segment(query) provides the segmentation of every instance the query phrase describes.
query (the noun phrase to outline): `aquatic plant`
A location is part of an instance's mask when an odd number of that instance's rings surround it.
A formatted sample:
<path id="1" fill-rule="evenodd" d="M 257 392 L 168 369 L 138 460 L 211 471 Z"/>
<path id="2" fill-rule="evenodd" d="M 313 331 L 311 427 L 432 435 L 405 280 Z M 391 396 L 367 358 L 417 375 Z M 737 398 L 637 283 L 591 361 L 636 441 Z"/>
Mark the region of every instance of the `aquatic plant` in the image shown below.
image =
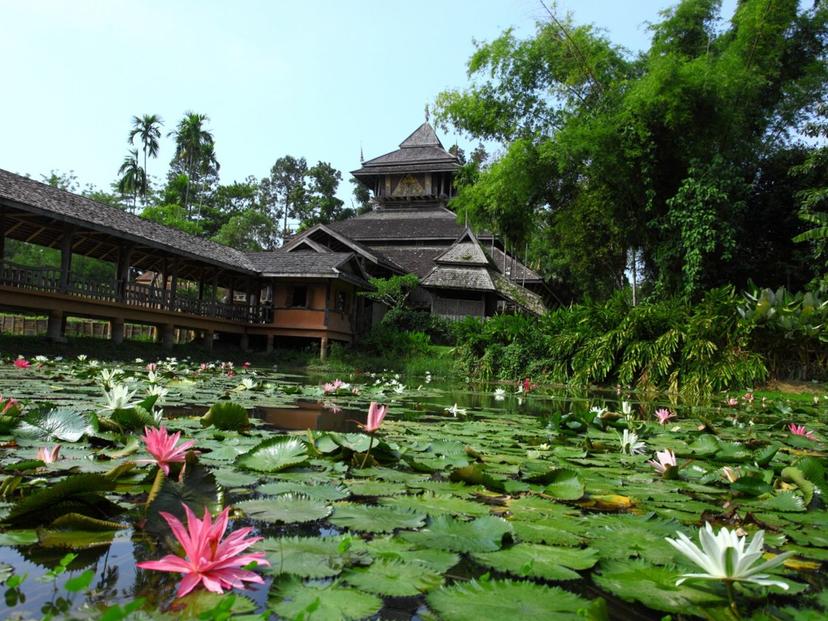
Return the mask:
<path id="1" fill-rule="evenodd" d="M 660 408 L 655 411 L 655 416 L 657 417 L 659 424 L 663 425 L 667 423 L 667 421 L 675 417 L 677 415 L 669 410 L 665 408 Z"/>
<path id="2" fill-rule="evenodd" d="M 46 464 L 54 463 L 58 460 L 61 446 L 58 444 L 51 447 L 43 447 L 39 448 L 36 454 L 36 458 Z"/>
<path id="3" fill-rule="evenodd" d="M 716 535 L 709 521 L 705 522 L 705 526 L 699 530 L 700 547 L 695 544 L 683 533 L 677 532 L 678 539 L 666 538 L 667 542 L 704 571 L 700 573 L 683 574 L 676 582 L 677 586 L 690 579 L 709 580 L 720 580 L 727 583 L 738 582 L 748 582 L 763 586 L 777 586 L 785 590 L 789 588 L 787 583 L 781 580 L 771 578 L 762 572 L 780 565 L 795 553 L 785 552 L 757 565 L 756 562 L 763 556 L 764 538 L 764 531 L 760 530 L 756 532 L 746 550 L 745 547 L 747 536 L 740 536 L 736 530 L 732 531 L 723 526 Z"/>
<path id="4" fill-rule="evenodd" d="M 813 432 L 808 430 L 804 425 L 798 425 L 794 423 L 790 423 L 788 427 L 790 431 L 790 433 L 796 436 L 804 437 L 810 440 L 816 440 L 816 437 Z"/>
<path id="5" fill-rule="evenodd" d="M 137 403 L 132 400 L 137 392 L 136 390 L 130 390 L 126 384 L 115 384 L 108 390 L 104 389 L 104 396 L 106 403 L 103 409 L 109 411 L 126 410 L 134 407 Z"/>
<path id="6" fill-rule="evenodd" d="M 147 451 L 154 457 L 154 461 L 167 477 L 170 471 L 169 464 L 174 463 L 181 463 L 185 461 L 187 451 L 194 445 L 194 441 L 188 441 L 178 444 L 182 432 L 169 433 L 165 427 L 155 428 L 146 426 L 142 437 Z"/>
<path id="7" fill-rule="evenodd" d="M 184 551 L 184 557 L 168 555 L 156 561 L 137 562 L 137 567 L 150 570 L 185 574 L 177 589 L 177 596 L 182 597 L 201 584 L 208 590 L 220 594 L 233 588 L 245 589 L 245 583 L 263 584 L 263 578 L 246 567 L 252 564 L 256 566 L 270 566 L 263 552 L 242 553 L 262 538 L 248 536 L 253 530 L 250 526 L 233 531 L 225 538 L 229 517 L 230 507 L 226 508 L 212 521 L 209 511 L 205 507 L 204 516 L 200 521 L 186 504 L 181 504 L 187 518 L 187 530 L 176 517 L 166 512 L 160 512 Z"/>
<path id="8" fill-rule="evenodd" d="M 642 441 L 640 441 L 638 435 L 628 429 L 624 429 L 623 433 L 620 437 L 620 450 L 622 454 L 633 455 L 644 453 L 646 449 L 646 444 Z"/>
<path id="9" fill-rule="evenodd" d="M 668 449 L 662 451 L 657 451 L 656 455 L 656 459 L 647 462 L 654 467 L 658 473 L 664 474 L 670 470 L 677 467 L 676 457 L 672 450 Z"/>
<path id="10" fill-rule="evenodd" d="M 28 368 L 31 366 L 29 361 L 27 360 L 23 357 L 19 357 L 15 359 L 13 363 L 15 367 L 20 368 Z"/>

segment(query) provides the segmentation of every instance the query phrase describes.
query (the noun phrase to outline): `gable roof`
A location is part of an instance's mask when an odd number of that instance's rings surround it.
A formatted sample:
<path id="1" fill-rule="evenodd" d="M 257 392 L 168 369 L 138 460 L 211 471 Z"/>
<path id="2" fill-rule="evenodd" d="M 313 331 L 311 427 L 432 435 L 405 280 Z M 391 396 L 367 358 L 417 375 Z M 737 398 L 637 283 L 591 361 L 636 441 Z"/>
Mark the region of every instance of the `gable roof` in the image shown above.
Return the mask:
<path id="1" fill-rule="evenodd" d="M 124 240 L 165 250 L 177 255 L 187 257 L 236 271 L 253 273 L 255 269 L 249 262 L 244 253 L 234 249 L 137 216 L 119 208 L 100 203 L 86 197 L 0 169 L 0 203 L 31 212 L 83 228 L 96 230 Z"/>
<path id="2" fill-rule="evenodd" d="M 425 122 L 408 136 L 399 146 L 402 148 L 433 146 L 443 149 L 443 146 L 429 122 Z"/>
<path id="3" fill-rule="evenodd" d="M 248 259 L 264 277 L 309 277 L 336 278 L 347 274 L 343 267 L 352 261 L 358 278 L 363 281 L 364 274 L 355 259 L 354 253 L 348 252 L 289 252 L 282 249 L 271 251 L 245 253 Z"/>
<path id="4" fill-rule="evenodd" d="M 465 267 L 449 265 L 436 265 L 426 277 L 422 279 L 421 284 L 427 288 L 452 289 L 483 291 L 496 291 L 492 277 L 487 269 L 480 267 Z"/>
<path id="5" fill-rule="evenodd" d="M 363 162 L 362 168 L 351 172 L 357 178 L 389 173 L 453 171 L 461 167 L 457 157 L 446 151 L 436 134 L 432 126 L 427 121 L 413 132 L 400 144 L 398 149 Z"/>
<path id="6" fill-rule="evenodd" d="M 467 226 L 463 233 L 447 251 L 435 258 L 435 262 L 439 264 L 463 265 L 472 266 L 485 266 L 490 263 L 474 234 Z"/>
<path id="7" fill-rule="evenodd" d="M 329 225 L 318 224 L 297 235 L 282 248 L 287 252 L 295 252 L 305 243 L 312 247 L 325 248 L 318 252 L 329 251 L 332 250 L 313 237 L 326 236 L 332 238 L 341 245 L 362 256 L 372 262 L 395 272 L 404 273 L 404 269 L 392 261 L 337 231 Z"/>
<path id="8" fill-rule="evenodd" d="M 370 241 L 415 239 L 419 240 L 434 239 L 455 241 L 464 232 L 464 226 L 457 223 L 455 213 L 443 207 L 433 207 L 431 208 L 407 208 L 379 209 L 345 220 L 329 224 L 329 228 L 356 241 Z"/>

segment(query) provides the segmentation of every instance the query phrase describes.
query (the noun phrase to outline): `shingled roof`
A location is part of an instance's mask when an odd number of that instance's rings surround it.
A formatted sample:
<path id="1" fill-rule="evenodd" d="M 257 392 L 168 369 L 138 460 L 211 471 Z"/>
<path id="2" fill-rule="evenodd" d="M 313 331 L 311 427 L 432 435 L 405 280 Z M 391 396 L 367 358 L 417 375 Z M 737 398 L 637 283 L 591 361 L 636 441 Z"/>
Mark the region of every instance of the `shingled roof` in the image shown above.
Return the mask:
<path id="1" fill-rule="evenodd" d="M 329 227 L 352 239 L 359 241 L 383 240 L 428 239 L 455 240 L 463 233 L 464 226 L 456 222 L 456 214 L 443 207 L 409 209 L 402 208 L 378 209 L 347 220 L 331 223 Z"/>
<path id="2" fill-rule="evenodd" d="M 139 217 L 125 211 L 58 188 L 0 169 L 0 203 L 83 228 L 100 231 L 124 240 L 165 250 L 177 255 L 187 257 L 236 271 L 253 273 L 255 269 L 241 251 Z"/>
<path id="3" fill-rule="evenodd" d="M 426 122 L 419 127 L 400 144 L 399 149 L 379 156 L 364 162 L 361 168 L 351 173 L 357 177 L 366 177 L 378 174 L 398 172 L 438 171 L 452 171 L 461 167 L 458 158 L 445 150 L 431 125 Z"/>
<path id="4" fill-rule="evenodd" d="M 487 269 L 480 267 L 468 267 L 437 265 L 421 282 L 422 286 L 428 288 L 450 289 L 484 291 L 496 291 L 493 280 Z"/>
<path id="5" fill-rule="evenodd" d="M 453 245 L 441 255 L 435 258 L 435 262 L 439 264 L 470 266 L 485 266 L 489 264 L 489 260 L 480 246 L 478 241 L 470 229 L 467 226 L 463 233 Z"/>

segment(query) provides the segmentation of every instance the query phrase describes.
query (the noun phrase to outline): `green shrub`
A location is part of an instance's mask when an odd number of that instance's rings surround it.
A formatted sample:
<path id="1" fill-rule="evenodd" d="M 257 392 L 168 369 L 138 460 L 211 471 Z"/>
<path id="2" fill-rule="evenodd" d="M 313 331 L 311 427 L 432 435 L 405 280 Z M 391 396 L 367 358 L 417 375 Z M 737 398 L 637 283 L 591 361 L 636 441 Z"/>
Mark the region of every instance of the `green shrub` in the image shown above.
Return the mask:
<path id="1" fill-rule="evenodd" d="M 400 330 L 388 324 L 381 322 L 372 328 L 359 344 L 361 348 L 371 354 L 382 357 L 402 357 L 427 352 L 430 345 L 430 339 L 425 333 Z"/>
<path id="2" fill-rule="evenodd" d="M 733 387 L 744 388 L 766 380 L 768 373 L 762 354 L 751 349 L 752 322 L 744 321 L 739 312 L 740 298 L 730 286 L 709 291 L 699 304 L 693 305 L 680 298 L 657 299 L 632 307 L 621 292 L 602 304 L 587 303 L 554 310 L 539 319 L 522 316 L 498 315 L 484 322 L 466 319 L 454 326 L 457 349 L 467 372 L 482 376 L 515 379 L 523 376 L 542 377 L 553 382 L 581 385 L 598 384 L 618 384 L 640 388 L 659 388 L 701 394 Z"/>
<path id="3" fill-rule="evenodd" d="M 450 344 L 454 342 L 450 322 L 437 316 L 432 316 L 429 311 L 401 307 L 390 309 L 384 316 L 381 322 L 395 328 L 400 331 L 413 332 L 426 333 L 434 344 Z"/>

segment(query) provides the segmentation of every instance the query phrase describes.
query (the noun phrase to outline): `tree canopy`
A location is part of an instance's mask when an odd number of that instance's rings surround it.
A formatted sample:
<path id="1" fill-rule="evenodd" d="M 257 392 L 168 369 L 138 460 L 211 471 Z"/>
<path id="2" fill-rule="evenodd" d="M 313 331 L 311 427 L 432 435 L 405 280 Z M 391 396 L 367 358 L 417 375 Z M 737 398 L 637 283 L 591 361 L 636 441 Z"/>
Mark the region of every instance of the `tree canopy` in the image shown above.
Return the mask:
<path id="1" fill-rule="evenodd" d="M 813 275 L 808 256 L 791 239 L 803 230 L 798 193 L 826 171 L 810 171 L 810 181 L 789 172 L 807 160 L 813 148 L 804 139 L 804 128 L 826 97 L 826 26 L 828 10 L 824 2 L 801 10 L 795 0 L 741 0 L 729 24 L 722 24 L 718 0 L 682 0 L 652 24 L 650 49 L 635 55 L 612 43 L 601 31 L 551 12 L 532 37 L 520 41 L 509 29 L 493 41 L 479 44 L 468 64 L 470 87 L 442 92 L 436 99 L 436 117 L 475 138 L 501 143 L 502 154 L 462 180 L 453 206 L 480 226 L 490 227 L 519 248 L 527 245 L 544 274 L 573 297 L 606 296 L 625 283 L 629 249 L 639 251 L 653 291 L 698 296 L 701 290 L 727 282 L 741 284 L 749 278 L 803 282 Z"/>

